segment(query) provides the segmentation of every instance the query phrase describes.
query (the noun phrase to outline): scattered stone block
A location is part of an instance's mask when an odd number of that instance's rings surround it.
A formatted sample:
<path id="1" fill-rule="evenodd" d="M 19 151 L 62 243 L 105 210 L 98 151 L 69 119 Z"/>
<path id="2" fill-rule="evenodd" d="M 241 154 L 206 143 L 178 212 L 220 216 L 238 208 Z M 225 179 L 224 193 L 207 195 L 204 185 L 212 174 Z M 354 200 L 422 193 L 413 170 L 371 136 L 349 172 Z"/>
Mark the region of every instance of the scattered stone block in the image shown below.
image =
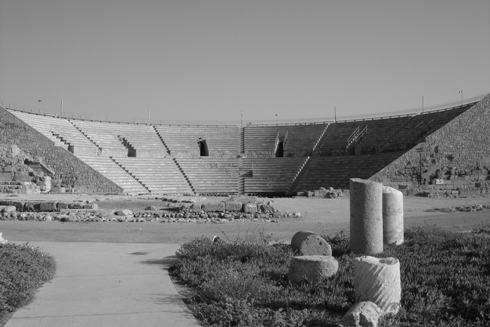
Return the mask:
<path id="1" fill-rule="evenodd" d="M 193 212 L 200 212 L 202 209 L 202 204 L 200 203 L 194 203 L 193 205 L 192 203 L 191 210 Z"/>
<path id="2" fill-rule="evenodd" d="M 334 257 L 330 256 L 310 255 L 312 256 L 301 256 L 293 257 L 291 261 L 288 273 L 288 277 L 291 283 L 300 283 L 307 280 L 311 282 L 319 282 L 335 275 L 338 270 L 338 261 Z"/>
<path id="3" fill-rule="evenodd" d="M 124 210 L 117 210 L 115 214 L 119 216 L 133 216 L 133 212 L 131 210 L 127 209 L 122 209 Z"/>
<path id="4" fill-rule="evenodd" d="M 17 208 L 14 206 L 6 206 L 1 210 L 5 213 L 11 213 L 16 212 Z"/>
<path id="5" fill-rule="evenodd" d="M 0 244 L 6 244 L 8 241 L 2 237 L 2 233 L 0 233 Z"/>
<path id="6" fill-rule="evenodd" d="M 395 258 L 377 258 L 369 256 L 362 256 L 354 259 L 354 280 L 355 302 L 366 301 L 370 301 L 379 306 L 384 315 L 390 313 L 395 314 L 399 311 L 401 297 L 401 290 L 400 267 L 399 260 Z"/>
<path id="7" fill-rule="evenodd" d="M 229 201 L 225 202 L 225 207 L 226 211 L 236 212 L 240 212 L 242 209 L 243 204 L 241 202 L 235 201 Z"/>
<path id="8" fill-rule="evenodd" d="M 215 202 L 211 203 L 206 203 L 202 205 L 202 210 L 204 210 L 206 212 L 224 212 L 225 210 L 225 203 L 223 202 Z"/>
<path id="9" fill-rule="evenodd" d="M 69 207 L 69 203 L 61 202 L 58 203 L 58 208 L 61 209 L 68 209 Z"/>
<path id="10" fill-rule="evenodd" d="M 341 325 L 344 327 L 378 327 L 379 319 L 382 313 L 381 309 L 374 303 L 369 301 L 363 301 L 353 305 L 344 316 L 341 321 Z"/>
<path id="11" fill-rule="evenodd" d="M 56 211 L 57 209 L 57 202 L 42 202 L 40 205 L 40 211 L 48 211 L 46 212 L 52 211 Z"/>
<path id="12" fill-rule="evenodd" d="M 156 210 L 156 207 L 152 206 L 148 206 L 143 210 L 152 210 L 152 211 Z"/>
<path id="13" fill-rule="evenodd" d="M 322 237 L 311 231 L 305 231 L 300 231 L 293 235 L 291 242 L 291 247 L 293 252 L 303 256 L 308 255 L 314 255 L 331 256 L 332 254 L 331 246 Z"/>
<path id="14" fill-rule="evenodd" d="M 98 205 L 94 203 L 90 203 L 92 204 L 84 204 L 82 208 L 83 209 L 97 210 L 98 209 Z"/>
<path id="15" fill-rule="evenodd" d="M 248 213 L 256 213 L 257 211 L 257 205 L 254 203 L 247 203 L 243 205 L 243 212 Z"/>

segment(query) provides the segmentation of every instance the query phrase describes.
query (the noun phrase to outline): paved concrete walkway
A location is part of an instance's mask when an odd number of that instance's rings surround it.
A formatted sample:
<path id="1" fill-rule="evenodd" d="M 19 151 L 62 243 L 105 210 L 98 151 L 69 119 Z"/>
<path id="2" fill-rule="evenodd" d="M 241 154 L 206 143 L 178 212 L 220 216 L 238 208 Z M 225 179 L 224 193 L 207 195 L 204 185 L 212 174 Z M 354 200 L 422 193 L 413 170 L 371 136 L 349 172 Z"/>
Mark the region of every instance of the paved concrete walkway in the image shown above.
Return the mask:
<path id="1" fill-rule="evenodd" d="M 18 310 L 4 327 L 59 327 L 70 326 L 74 327 L 101 326 L 137 326 L 141 327 L 154 326 L 190 327 L 199 325 L 185 305 L 170 279 L 167 271 L 179 246 L 175 244 L 168 245 L 158 244 L 124 243 L 79 243 L 33 242 L 30 245 L 40 248 L 55 257 L 57 264 L 57 270 L 55 278 L 40 288 L 31 304 Z"/>

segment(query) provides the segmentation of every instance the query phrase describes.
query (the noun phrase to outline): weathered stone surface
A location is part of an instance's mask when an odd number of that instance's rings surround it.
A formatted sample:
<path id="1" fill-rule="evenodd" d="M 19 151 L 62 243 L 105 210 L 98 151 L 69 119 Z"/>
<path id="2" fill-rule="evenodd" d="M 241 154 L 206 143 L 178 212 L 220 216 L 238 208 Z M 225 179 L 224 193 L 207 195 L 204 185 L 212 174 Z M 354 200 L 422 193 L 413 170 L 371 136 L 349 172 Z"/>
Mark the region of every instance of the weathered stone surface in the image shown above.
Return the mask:
<path id="1" fill-rule="evenodd" d="M 313 282 L 318 282 L 333 276 L 338 272 L 338 261 L 334 257 L 330 256 L 310 255 L 312 256 L 298 256 L 291 259 L 288 275 L 289 280 L 293 283 L 299 283 L 307 280 Z"/>
<path id="2" fill-rule="evenodd" d="M 90 203 L 92 204 L 87 204 L 83 205 L 82 209 L 87 209 L 96 210 L 98 209 L 98 205 L 94 203 Z"/>
<path id="3" fill-rule="evenodd" d="M 394 244 L 399 245 L 404 242 L 404 220 L 403 197 L 402 192 L 387 186 L 383 186 L 382 194 L 383 198 L 383 236 L 384 244 Z"/>
<path id="4" fill-rule="evenodd" d="M 344 327 L 378 327 L 379 319 L 382 313 L 381 309 L 374 303 L 369 301 L 363 301 L 353 305 L 344 316 L 341 321 L 341 325 Z"/>
<path id="5" fill-rule="evenodd" d="M 254 203 L 245 203 L 243 206 L 243 212 L 248 213 L 256 213 L 257 211 L 257 205 Z"/>
<path id="6" fill-rule="evenodd" d="M 204 210 L 206 212 L 224 212 L 225 210 L 225 203 L 223 202 L 215 202 L 211 203 L 208 203 L 202 204 L 202 210 Z"/>
<path id="7" fill-rule="evenodd" d="M 202 204 L 200 203 L 193 203 L 191 206 L 191 211 L 196 212 L 200 212 L 202 209 Z"/>
<path id="8" fill-rule="evenodd" d="M 75 156 L 67 152 L 66 150 L 56 146 L 52 141 L 12 114 L 3 108 L 0 108 L 0 121 L 3 125 L 1 129 L 0 138 L 0 144 L 12 145 L 14 141 L 22 153 L 27 153 L 33 158 L 41 158 L 44 163 L 55 171 L 55 179 L 62 179 L 62 184 L 73 186 L 85 193 L 121 193 L 122 189 L 110 180 L 106 178 Z M 23 161 L 23 156 L 18 154 L 12 161 L 18 160 L 14 164 L 16 169 L 22 169 Z M 16 151 L 9 150 L 12 153 Z"/>
<path id="9" fill-rule="evenodd" d="M 401 294 L 400 263 L 398 259 L 394 258 L 377 258 L 369 256 L 362 256 L 354 259 L 354 280 L 355 302 L 366 301 L 370 301 L 375 303 L 382 310 L 383 314 L 391 313 L 396 314 L 400 308 Z"/>
<path id="10" fill-rule="evenodd" d="M 382 205 L 382 184 L 372 181 L 355 178 L 350 180 L 350 246 L 352 251 L 356 254 L 364 254 L 369 255 L 383 253 L 383 228 Z"/>
<path id="11" fill-rule="evenodd" d="M 291 240 L 291 247 L 294 253 L 301 255 L 316 255 L 331 256 L 332 254 L 331 247 L 322 237 L 311 231 L 305 231 L 300 231 L 294 234 Z"/>
<path id="12" fill-rule="evenodd" d="M 40 211 L 48 211 L 46 212 L 52 211 L 56 211 L 57 209 L 57 202 L 42 202 L 40 205 Z"/>
<path id="13" fill-rule="evenodd" d="M 240 212 L 242 209 L 242 203 L 237 201 L 228 201 L 226 202 L 225 203 L 225 207 L 226 211 L 236 212 Z"/>
<path id="14" fill-rule="evenodd" d="M 419 172 L 414 167 L 420 162 L 422 153 L 422 159 L 431 158 L 430 169 L 423 172 L 422 182 L 430 183 L 432 178 L 433 185 L 423 185 L 422 191 L 429 187 L 435 187 L 430 191 L 436 194 L 441 193 L 445 196 L 451 195 L 453 185 L 460 195 L 465 195 L 471 188 L 481 195 L 481 192 L 489 193 L 490 185 L 484 185 L 476 186 L 479 181 L 481 168 L 488 166 L 490 158 L 490 148 L 482 145 L 490 144 L 490 134 L 489 130 L 490 118 L 488 114 L 490 106 L 490 95 L 486 97 L 452 120 L 441 128 L 436 130 L 425 137 L 425 142 L 421 143 L 409 150 L 388 166 L 370 178 L 380 182 L 390 181 L 395 185 L 416 187 L 419 183 L 420 177 Z M 444 177 L 443 185 L 435 185 L 438 177 Z M 444 169 L 445 176 L 439 176 L 437 169 Z M 406 194 L 411 189 L 399 189 Z"/>
<path id="15" fill-rule="evenodd" d="M 117 210 L 115 214 L 119 216 L 133 216 L 133 212 L 131 210 L 127 209 L 122 209 L 124 210 Z"/>
<path id="16" fill-rule="evenodd" d="M 69 203 L 61 202 L 58 203 L 58 208 L 61 209 L 68 209 L 69 207 Z"/>
<path id="17" fill-rule="evenodd" d="M 18 209 L 14 206 L 6 206 L 1 210 L 6 213 L 11 213 L 16 211 Z"/>

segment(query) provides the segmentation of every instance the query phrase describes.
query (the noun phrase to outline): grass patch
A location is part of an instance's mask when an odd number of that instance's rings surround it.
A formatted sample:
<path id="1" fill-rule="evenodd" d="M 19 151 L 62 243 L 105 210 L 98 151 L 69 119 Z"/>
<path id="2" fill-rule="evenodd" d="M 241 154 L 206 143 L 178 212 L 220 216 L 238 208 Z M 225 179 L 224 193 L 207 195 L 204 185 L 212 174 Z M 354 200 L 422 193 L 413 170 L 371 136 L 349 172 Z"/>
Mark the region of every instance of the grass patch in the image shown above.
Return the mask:
<path id="1" fill-rule="evenodd" d="M 178 259 L 171 269 L 171 273 L 195 291 L 185 299 L 194 315 L 206 326 L 338 326 L 338 321 L 354 303 L 352 254 L 349 249 L 349 235 L 343 232 L 331 237 L 325 237 L 332 246 L 333 254 L 339 262 L 339 273 L 324 283 L 305 283 L 301 285 L 292 285 L 288 282 L 287 273 L 292 253 L 289 245 L 269 245 L 269 238 L 261 234 L 214 243 L 210 239 L 202 237 L 185 244 L 177 254 Z M 387 246 L 381 257 L 395 257 L 400 260 L 402 288 L 402 308 L 396 316 L 384 319 L 380 326 L 490 326 L 490 238 L 484 235 L 455 233 L 432 227 L 406 229 L 404 245 L 398 246 Z"/>
<path id="2" fill-rule="evenodd" d="M 56 265 L 54 258 L 27 244 L 19 245 L 8 243 L 0 246 L 0 325 L 6 322 L 11 313 L 18 308 L 27 304 L 33 299 L 35 291 L 43 284 L 54 276 Z"/>

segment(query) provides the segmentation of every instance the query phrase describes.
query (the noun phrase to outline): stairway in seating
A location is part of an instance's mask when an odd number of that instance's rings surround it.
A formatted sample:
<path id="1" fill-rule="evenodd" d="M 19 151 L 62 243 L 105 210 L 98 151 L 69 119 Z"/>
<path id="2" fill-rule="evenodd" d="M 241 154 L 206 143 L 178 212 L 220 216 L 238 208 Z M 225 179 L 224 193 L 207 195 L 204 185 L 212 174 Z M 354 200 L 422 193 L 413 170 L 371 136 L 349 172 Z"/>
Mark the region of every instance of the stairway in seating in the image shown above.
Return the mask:
<path id="1" fill-rule="evenodd" d="M 177 158 L 172 158 L 172 159 L 178 168 L 180 172 L 181 172 L 190 188 L 191 189 L 193 194 L 196 194 L 196 191 L 194 187 L 190 181 L 188 177 L 182 168 L 179 163 L 176 159 Z"/>
<path id="2" fill-rule="evenodd" d="M 327 130 L 330 125 L 331 124 L 326 124 L 325 128 L 324 129 L 319 137 L 315 143 L 312 150 L 312 154 L 316 150 L 319 144 L 323 138 L 325 133 L 326 133 Z"/>
<path id="3" fill-rule="evenodd" d="M 244 128 L 242 128 L 244 127 L 240 128 L 240 153 L 243 154 L 245 153 L 245 143 Z"/>
<path id="4" fill-rule="evenodd" d="M 151 193 L 166 194 L 194 194 L 182 172 L 176 164 L 175 161 L 170 158 L 146 158 L 124 157 L 112 158 L 116 162 L 144 185 Z"/>
<path id="5" fill-rule="evenodd" d="M 168 154 L 172 154 L 171 153 L 168 146 L 167 145 L 161 135 L 157 128 L 153 125 L 153 128 L 156 133 L 164 146 Z"/>
<path id="6" fill-rule="evenodd" d="M 97 156 L 77 155 L 78 158 L 83 161 L 98 172 L 122 188 L 124 193 L 131 194 L 144 194 L 149 193 L 149 190 L 144 187 L 139 181 L 132 176 L 115 162 L 111 158 L 102 156 Z"/>
<path id="7" fill-rule="evenodd" d="M 305 161 L 301 166 L 297 173 L 295 175 L 287 192 L 286 191 L 286 195 L 291 195 L 291 194 L 297 183 L 299 181 L 306 170 L 308 166 L 311 161 L 310 160 L 311 157 L 307 157 Z"/>

